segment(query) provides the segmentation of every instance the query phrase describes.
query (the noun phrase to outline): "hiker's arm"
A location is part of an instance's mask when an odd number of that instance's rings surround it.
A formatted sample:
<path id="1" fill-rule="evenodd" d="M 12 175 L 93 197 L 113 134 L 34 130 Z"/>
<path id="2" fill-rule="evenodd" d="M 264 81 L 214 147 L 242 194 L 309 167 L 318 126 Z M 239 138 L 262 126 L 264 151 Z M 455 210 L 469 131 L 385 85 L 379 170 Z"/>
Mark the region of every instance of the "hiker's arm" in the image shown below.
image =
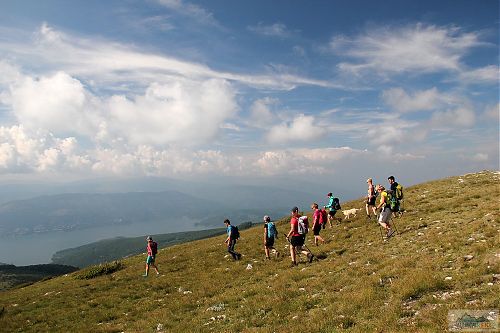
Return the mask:
<path id="1" fill-rule="evenodd" d="M 286 238 L 290 238 L 290 237 L 293 233 L 294 229 L 293 231 L 293 225 L 291 225 L 291 228 L 288 234 L 287 234 Z"/>

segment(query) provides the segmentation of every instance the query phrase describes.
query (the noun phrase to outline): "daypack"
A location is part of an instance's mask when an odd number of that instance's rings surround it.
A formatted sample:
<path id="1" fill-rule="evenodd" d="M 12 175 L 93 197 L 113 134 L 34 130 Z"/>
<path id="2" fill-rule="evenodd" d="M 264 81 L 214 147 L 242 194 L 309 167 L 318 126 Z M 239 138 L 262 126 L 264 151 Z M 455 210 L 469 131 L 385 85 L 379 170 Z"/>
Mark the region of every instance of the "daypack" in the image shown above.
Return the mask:
<path id="1" fill-rule="evenodd" d="M 328 218 L 327 213 L 325 209 L 321 209 L 320 212 L 319 218 L 319 222 L 321 225 L 325 225 L 327 222 Z"/>
<path id="2" fill-rule="evenodd" d="M 397 199 L 395 191 L 389 190 L 384 191 L 387 193 L 387 200 L 386 207 L 388 207 L 394 212 L 398 211 L 398 199 Z"/>
<path id="3" fill-rule="evenodd" d="M 240 238 L 240 234 L 237 226 L 231 226 L 231 239 L 238 239 Z"/>
<path id="4" fill-rule="evenodd" d="M 308 233 L 308 220 L 307 216 L 300 216 L 298 220 L 298 232 L 300 235 L 304 235 Z"/>
<path id="5" fill-rule="evenodd" d="M 158 252 L 157 247 L 157 243 L 153 241 L 150 246 L 152 255 L 155 256 L 157 253 Z"/>
<path id="6" fill-rule="evenodd" d="M 395 191 L 395 196 L 398 201 L 403 199 L 403 189 L 402 185 L 398 184 Z"/>
<path id="7" fill-rule="evenodd" d="M 278 233 L 275 224 L 272 222 L 268 222 L 267 225 L 267 236 L 269 239 L 273 238 L 277 238 Z"/>
<path id="8" fill-rule="evenodd" d="M 332 209 L 336 210 L 337 211 L 341 209 L 341 206 L 338 198 L 335 197 L 333 200 L 332 205 Z"/>

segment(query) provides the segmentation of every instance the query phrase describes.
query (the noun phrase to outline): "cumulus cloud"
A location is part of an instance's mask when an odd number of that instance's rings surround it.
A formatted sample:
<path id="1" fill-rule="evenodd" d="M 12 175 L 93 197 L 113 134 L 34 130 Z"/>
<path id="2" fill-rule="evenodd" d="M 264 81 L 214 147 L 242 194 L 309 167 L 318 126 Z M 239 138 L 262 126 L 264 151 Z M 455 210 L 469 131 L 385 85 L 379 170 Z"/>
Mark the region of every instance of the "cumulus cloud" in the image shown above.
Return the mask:
<path id="1" fill-rule="evenodd" d="M 316 125 L 314 117 L 301 114 L 294 118 L 291 123 L 282 123 L 271 128 L 267 136 L 267 140 L 272 143 L 302 142 L 305 142 L 317 140 L 327 134 L 327 129 L 323 127 Z"/>
<path id="2" fill-rule="evenodd" d="M 275 117 L 272 111 L 271 112 L 271 107 L 278 104 L 278 101 L 279 100 L 267 97 L 254 101 L 250 107 L 250 126 L 254 126 L 264 128 L 269 128 L 274 121 Z"/>
<path id="3" fill-rule="evenodd" d="M 351 39 L 344 36 L 333 37 L 330 43 L 330 49 L 339 54 L 354 58 L 357 62 L 343 62 L 338 65 L 339 69 L 350 73 L 361 74 L 366 71 L 382 74 L 404 73 L 408 72 L 417 73 L 431 73 L 443 71 L 460 71 L 463 67 L 461 61 L 466 52 L 472 48 L 481 45 L 479 32 L 465 32 L 456 27 L 440 27 L 432 25 L 417 24 L 403 27 L 389 27 L 370 30 L 363 34 Z"/>

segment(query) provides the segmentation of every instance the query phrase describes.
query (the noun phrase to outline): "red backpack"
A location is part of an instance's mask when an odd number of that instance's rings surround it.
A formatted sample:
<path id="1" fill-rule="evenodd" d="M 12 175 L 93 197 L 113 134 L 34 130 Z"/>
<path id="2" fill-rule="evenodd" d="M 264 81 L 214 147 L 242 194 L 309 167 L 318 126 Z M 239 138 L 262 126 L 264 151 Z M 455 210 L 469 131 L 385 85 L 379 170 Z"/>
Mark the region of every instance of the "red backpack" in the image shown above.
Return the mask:
<path id="1" fill-rule="evenodd" d="M 325 225 L 327 221 L 328 217 L 327 218 L 327 213 L 325 209 L 321 209 L 320 212 L 319 218 L 319 222 L 321 225 Z"/>

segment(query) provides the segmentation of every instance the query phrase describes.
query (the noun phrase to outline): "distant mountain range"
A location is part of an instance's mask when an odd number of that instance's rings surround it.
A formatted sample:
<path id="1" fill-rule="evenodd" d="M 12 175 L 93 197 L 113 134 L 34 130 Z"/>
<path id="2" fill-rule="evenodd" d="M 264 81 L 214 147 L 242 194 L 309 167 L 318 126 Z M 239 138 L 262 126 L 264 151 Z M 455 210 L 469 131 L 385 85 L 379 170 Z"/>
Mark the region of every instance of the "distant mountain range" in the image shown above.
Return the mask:
<path id="1" fill-rule="evenodd" d="M 199 225 L 206 227 L 220 227 L 223 219 L 227 217 L 238 223 L 249 221 L 259 221 L 263 215 L 280 216 L 287 214 L 292 205 L 307 208 L 312 200 L 313 195 L 305 192 L 268 187 L 232 185 L 233 186 L 215 186 L 208 188 L 200 188 L 196 190 L 192 187 L 186 186 L 186 192 L 195 192 L 196 196 L 176 190 L 156 192 L 100 193 L 71 193 L 41 196 L 22 200 L 11 201 L 0 205 L 0 236 L 24 235 L 34 233 L 74 230 L 112 225 L 122 225 L 136 222 L 145 223 L 157 222 L 174 224 L 177 219 L 185 217 L 199 221 Z"/>

